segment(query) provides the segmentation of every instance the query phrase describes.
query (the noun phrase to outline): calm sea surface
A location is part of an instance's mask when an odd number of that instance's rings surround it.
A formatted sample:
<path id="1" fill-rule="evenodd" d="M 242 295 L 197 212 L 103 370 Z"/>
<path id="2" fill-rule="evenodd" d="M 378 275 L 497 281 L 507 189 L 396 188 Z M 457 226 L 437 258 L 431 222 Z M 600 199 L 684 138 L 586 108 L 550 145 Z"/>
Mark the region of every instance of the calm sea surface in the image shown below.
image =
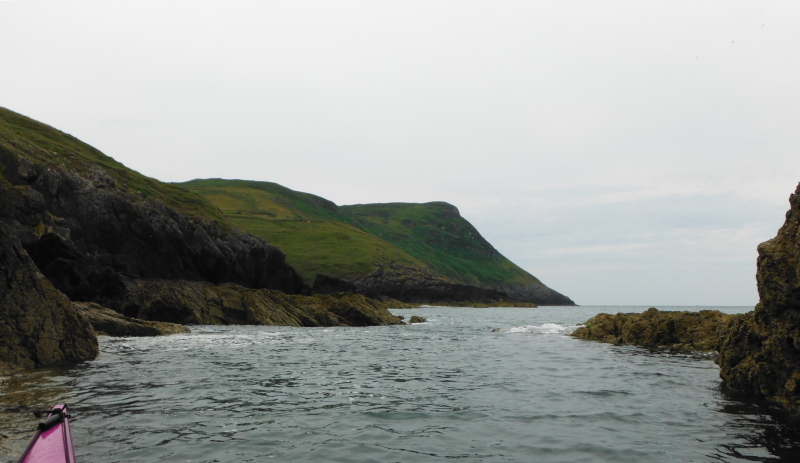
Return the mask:
<path id="1" fill-rule="evenodd" d="M 4 408 L 46 406 L 58 397 L 73 405 L 72 431 L 79 462 L 430 462 L 456 459 L 467 462 L 589 462 L 800 461 L 800 427 L 784 421 L 765 405 L 738 401 L 721 389 L 717 367 L 711 360 L 578 340 L 565 335 L 597 312 L 640 312 L 647 307 L 563 307 L 476 309 L 431 307 L 411 310 L 395 310 L 395 314 L 425 316 L 429 323 L 410 326 L 355 328 L 317 328 L 196 326 L 192 334 L 150 338 L 101 338 L 101 355 L 94 361 L 66 369 L 23 374 L 0 386 Z M 28 431 L 7 412 L 12 437 Z M 736 314 L 751 308 L 714 308 Z"/>

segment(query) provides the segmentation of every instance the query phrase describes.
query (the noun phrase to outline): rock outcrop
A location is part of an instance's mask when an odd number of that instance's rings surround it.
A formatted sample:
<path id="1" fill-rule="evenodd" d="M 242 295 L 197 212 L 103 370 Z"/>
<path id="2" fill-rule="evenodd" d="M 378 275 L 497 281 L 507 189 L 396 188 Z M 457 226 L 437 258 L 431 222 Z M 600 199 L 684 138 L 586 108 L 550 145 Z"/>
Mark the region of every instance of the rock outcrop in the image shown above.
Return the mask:
<path id="1" fill-rule="evenodd" d="M 94 358 L 99 351 L 96 336 L 90 324 L 78 314 L 67 297 L 56 289 L 38 270 L 12 231 L 4 224 L 0 223 L 0 274 L 4 283 L 0 287 L 0 371 L 15 368 L 26 368 Z"/>
<path id="2" fill-rule="evenodd" d="M 721 340 L 726 334 L 729 326 L 738 316 L 711 310 L 704 310 L 697 312 L 683 312 L 659 311 L 653 307 L 642 313 L 599 314 L 586 322 L 583 327 L 577 329 L 571 335 L 577 338 L 605 342 L 619 345 L 626 344 L 652 348 L 664 348 L 686 353 L 693 352 L 718 352 Z"/>
<path id="3" fill-rule="evenodd" d="M 120 295 L 123 278 L 155 278 L 237 283 L 248 287 L 278 289 L 288 293 L 300 293 L 303 279 L 285 262 L 284 252 L 260 239 L 231 228 L 226 234 L 217 224 L 186 218 L 160 201 L 115 188 L 116 181 L 98 167 L 87 167 L 88 173 L 81 174 L 63 165 L 41 166 L 23 157 L 16 157 L 0 149 L 0 161 L 12 170 L 26 174 L 10 178 L 20 184 L 0 190 L 0 204 L 5 206 L 0 214 L 22 237 L 23 244 L 39 268 L 57 288 L 74 300 L 89 301 L 105 304 Z"/>
<path id="4" fill-rule="evenodd" d="M 400 322 L 380 303 L 360 297 L 336 299 L 294 299 L 288 295 L 304 292 L 303 279 L 285 260 L 285 253 L 261 239 L 230 227 L 219 210 L 192 192 L 142 176 L 67 134 L 0 107 L 0 256 L 6 283 L 0 294 L 0 362 L 19 368 L 92 358 L 97 354 L 97 339 L 91 325 L 73 306 L 70 300 L 96 304 L 139 317 L 161 322 L 289 324 L 297 326 L 391 324 Z M 136 323 L 89 304 L 80 306 L 83 313 L 104 332 L 122 334 L 151 334 L 177 331 L 183 328 Z"/>
<path id="5" fill-rule="evenodd" d="M 73 306 L 92 326 L 97 334 L 121 337 L 132 336 L 155 336 L 185 333 L 191 333 L 190 329 L 182 325 L 178 324 L 137 319 L 125 316 L 117 312 L 94 303 L 73 302 Z"/>
<path id="6" fill-rule="evenodd" d="M 495 285 L 493 289 L 503 292 L 507 294 L 506 300 L 520 302 L 529 302 L 544 306 L 572 306 L 577 305 L 570 298 L 542 284 L 536 284 L 532 283 L 524 284 L 508 283 Z"/>
<path id="7" fill-rule="evenodd" d="M 274 290 L 245 288 L 231 283 L 216 285 L 210 283 L 174 280 L 137 280 L 127 282 L 125 294 L 112 304 L 111 308 L 127 316 L 147 320 L 184 324 L 240 324 L 306 326 L 363 326 L 400 324 L 400 320 L 387 310 L 390 304 L 354 294 L 320 295 L 308 296 L 290 295 Z"/>
<path id="8" fill-rule="evenodd" d="M 507 295 L 502 292 L 468 285 L 456 284 L 448 281 L 431 270 L 411 267 L 396 263 L 386 266 L 380 266 L 373 272 L 355 282 L 359 293 L 378 298 L 388 297 L 409 303 L 428 303 L 465 301 L 476 302 L 487 302 L 508 299 Z"/>
<path id="9" fill-rule="evenodd" d="M 800 412 L 800 184 L 797 189 L 790 197 L 790 207 L 785 220 L 776 237 L 758 246 L 757 279 L 760 300 L 754 311 L 733 323 L 720 346 L 720 354 L 716 360 L 720 367 L 721 377 L 732 389 L 773 400 L 785 405 L 796 412 Z"/>
<path id="10" fill-rule="evenodd" d="M 348 293 L 353 293 L 357 292 L 357 288 L 355 284 L 346 280 L 322 274 L 317 274 L 312 286 L 311 291 L 314 294 L 328 294 L 342 292 Z"/>

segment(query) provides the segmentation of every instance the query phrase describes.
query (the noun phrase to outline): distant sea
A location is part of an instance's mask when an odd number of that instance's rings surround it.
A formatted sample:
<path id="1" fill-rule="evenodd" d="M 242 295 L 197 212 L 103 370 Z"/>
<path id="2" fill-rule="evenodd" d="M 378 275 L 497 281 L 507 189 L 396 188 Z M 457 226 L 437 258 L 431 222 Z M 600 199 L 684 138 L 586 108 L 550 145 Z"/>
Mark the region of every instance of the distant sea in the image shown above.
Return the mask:
<path id="1" fill-rule="evenodd" d="M 96 360 L 69 368 L 44 370 L 20 375 L 0 387 L 2 406 L 45 407 L 58 398 L 73 405 L 72 431 L 79 462 L 429 462 L 457 460 L 467 462 L 691 462 L 800 461 L 800 429 L 767 404 L 741 400 L 721 387 L 718 367 L 707 357 L 680 355 L 574 339 L 566 335 L 596 313 L 641 312 L 648 307 L 597 307 L 492 308 L 488 309 L 427 307 L 393 312 L 402 316 L 426 316 L 428 323 L 408 326 L 353 328 L 304 328 L 249 326 L 193 326 L 193 334 L 146 338 L 101 338 L 101 354 Z M 21 420 L 5 425 L 13 436 L 28 435 Z M 710 307 L 728 313 L 746 313 L 752 307 Z M 700 310 L 704 307 L 658 307 L 663 310 Z"/>

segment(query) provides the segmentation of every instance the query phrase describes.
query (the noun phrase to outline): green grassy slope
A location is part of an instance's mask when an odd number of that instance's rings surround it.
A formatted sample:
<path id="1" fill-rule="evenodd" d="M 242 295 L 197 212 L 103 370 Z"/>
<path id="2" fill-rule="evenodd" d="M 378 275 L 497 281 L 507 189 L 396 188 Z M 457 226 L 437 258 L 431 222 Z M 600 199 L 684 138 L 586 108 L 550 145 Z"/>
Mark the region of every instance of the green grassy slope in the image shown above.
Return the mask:
<path id="1" fill-rule="evenodd" d="M 427 267 L 425 263 L 388 242 L 358 228 L 354 220 L 333 203 L 318 196 L 294 191 L 275 183 L 234 180 L 207 179 L 190 181 L 179 185 L 198 194 L 221 209 L 233 226 L 258 236 L 279 247 L 287 254 L 287 262 L 298 270 L 308 283 L 312 283 L 317 273 L 340 277 L 358 278 L 366 275 L 374 270 L 376 264 L 387 264 L 393 261 L 416 267 Z"/>
<path id="2" fill-rule="evenodd" d="M 494 249 L 469 222 L 462 218 L 455 207 L 446 203 L 407 204 L 401 203 L 339 206 L 318 196 L 294 191 L 275 183 L 234 180 L 209 179 L 186 182 L 179 185 L 202 196 L 222 210 L 232 225 L 261 237 L 283 249 L 289 262 L 310 282 L 319 273 L 342 277 L 362 277 L 374 270 L 376 264 L 385 264 L 392 261 L 419 268 L 431 268 L 455 282 L 487 287 L 499 287 L 509 284 L 541 284 L 537 279 L 514 264 Z"/>
<path id="3" fill-rule="evenodd" d="M 509 284 L 542 284 L 537 279 L 503 256 L 485 240 L 475 228 L 460 215 L 457 208 L 445 202 L 432 202 L 423 204 L 399 203 L 354 205 L 341 207 L 342 211 L 357 219 L 361 228 L 394 244 L 411 255 L 425 262 L 438 272 L 458 283 L 489 287 L 499 287 Z"/>
<path id="4" fill-rule="evenodd" d="M 158 199 L 186 216 L 217 222 L 225 229 L 227 225 L 224 215 L 213 205 L 201 197 L 184 189 L 141 175 L 72 136 L 46 125 L 4 108 L 0 107 L 0 150 L 19 156 L 28 157 L 38 164 L 53 166 L 63 164 L 77 172 L 86 172 L 91 168 L 87 165 L 96 165 L 104 169 L 115 181 L 117 187 L 132 192 L 139 192 L 145 197 Z M 0 165 L 0 181 L 8 187 L 6 171 L 10 166 Z"/>

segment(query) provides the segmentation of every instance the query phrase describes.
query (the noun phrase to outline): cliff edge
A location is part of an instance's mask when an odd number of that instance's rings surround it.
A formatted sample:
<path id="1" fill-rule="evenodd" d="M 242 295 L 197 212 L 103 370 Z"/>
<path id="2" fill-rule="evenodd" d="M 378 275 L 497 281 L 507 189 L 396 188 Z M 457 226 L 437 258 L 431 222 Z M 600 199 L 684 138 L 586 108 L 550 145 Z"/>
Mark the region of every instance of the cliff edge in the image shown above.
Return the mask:
<path id="1" fill-rule="evenodd" d="M 790 209 L 787 213 L 785 222 L 778 232 L 776 237 L 758 246 L 757 279 L 760 300 L 754 311 L 733 322 L 722 341 L 716 363 L 720 366 L 722 379 L 733 389 L 779 402 L 796 412 L 800 412 L 800 184 L 790 198 Z"/>

